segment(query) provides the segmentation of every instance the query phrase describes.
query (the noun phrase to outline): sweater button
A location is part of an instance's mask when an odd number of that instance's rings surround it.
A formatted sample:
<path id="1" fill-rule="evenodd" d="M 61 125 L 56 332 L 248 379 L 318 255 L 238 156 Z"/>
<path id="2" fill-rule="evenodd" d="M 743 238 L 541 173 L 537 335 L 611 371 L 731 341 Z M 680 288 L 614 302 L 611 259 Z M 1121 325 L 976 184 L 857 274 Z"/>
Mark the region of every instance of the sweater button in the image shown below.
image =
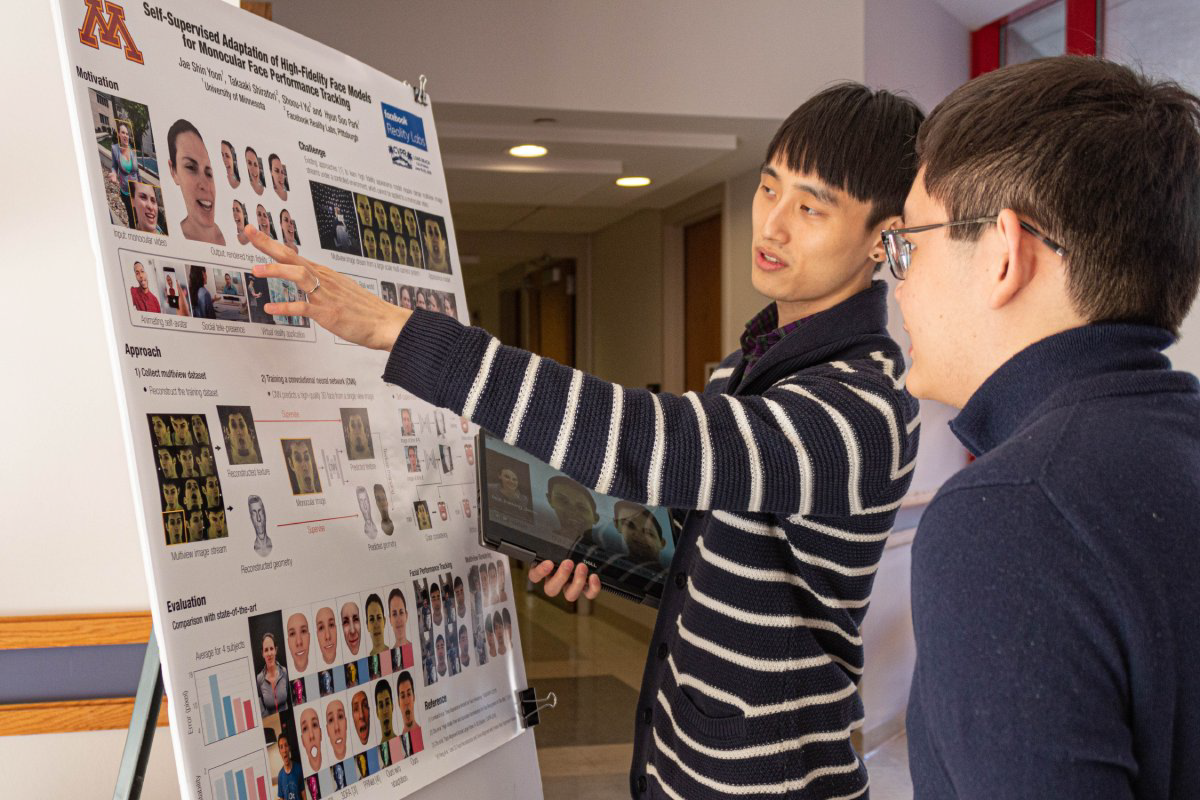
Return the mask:
<path id="1" fill-rule="evenodd" d="M 664 642 L 665 643 L 660 643 L 657 649 L 657 656 L 661 661 L 667 658 L 669 650 L 668 645 Z"/>
<path id="2" fill-rule="evenodd" d="M 681 590 L 685 588 L 688 579 L 686 573 L 680 572 L 675 574 L 674 581 L 677 588 Z"/>
<path id="3" fill-rule="evenodd" d="M 644 775 L 638 775 L 636 782 L 636 788 L 639 793 L 644 793 L 647 788 L 647 781 Z"/>
<path id="4" fill-rule="evenodd" d="M 643 723 L 648 725 L 651 724 L 653 717 L 653 710 L 649 707 L 643 707 L 641 715 Z"/>

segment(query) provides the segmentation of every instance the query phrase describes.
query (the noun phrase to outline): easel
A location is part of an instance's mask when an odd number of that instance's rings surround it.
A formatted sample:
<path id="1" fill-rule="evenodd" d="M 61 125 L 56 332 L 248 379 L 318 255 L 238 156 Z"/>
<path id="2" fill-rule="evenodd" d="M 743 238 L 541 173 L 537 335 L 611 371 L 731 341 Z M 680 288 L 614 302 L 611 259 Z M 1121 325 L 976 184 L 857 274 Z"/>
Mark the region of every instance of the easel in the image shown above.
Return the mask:
<path id="1" fill-rule="evenodd" d="M 152 632 L 148 642 L 124 749 L 119 768 L 113 796 L 114 800 L 139 800 L 163 698 L 164 689 L 159 652 L 156 639 Z"/>

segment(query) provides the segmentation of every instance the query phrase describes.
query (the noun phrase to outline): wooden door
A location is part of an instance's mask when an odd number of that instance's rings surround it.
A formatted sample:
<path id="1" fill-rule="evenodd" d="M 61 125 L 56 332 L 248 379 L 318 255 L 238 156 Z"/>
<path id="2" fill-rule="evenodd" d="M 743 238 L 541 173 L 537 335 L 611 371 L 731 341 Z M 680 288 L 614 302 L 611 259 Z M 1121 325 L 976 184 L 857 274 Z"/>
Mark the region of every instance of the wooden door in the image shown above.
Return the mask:
<path id="1" fill-rule="evenodd" d="M 685 388 L 690 391 L 702 391 L 706 381 L 705 365 L 722 359 L 720 333 L 721 249 L 721 216 L 716 216 L 684 227 L 684 305 L 685 337 Z"/>

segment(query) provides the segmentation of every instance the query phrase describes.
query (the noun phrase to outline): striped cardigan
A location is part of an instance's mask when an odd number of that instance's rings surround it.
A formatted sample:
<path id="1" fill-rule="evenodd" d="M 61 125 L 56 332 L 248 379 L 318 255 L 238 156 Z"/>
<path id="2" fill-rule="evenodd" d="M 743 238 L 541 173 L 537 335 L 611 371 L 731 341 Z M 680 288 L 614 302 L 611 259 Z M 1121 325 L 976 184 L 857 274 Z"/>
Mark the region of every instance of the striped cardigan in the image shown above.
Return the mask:
<path id="1" fill-rule="evenodd" d="M 866 798 L 867 771 L 850 744 L 850 733 L 862 723 L 863 711 L 856 689 L 864 666 L 860 627 L 884 543 L 911 478 L 917 446 L 917 404 L 904 390 L 902 353 L 886 333 L 886 285 L 877 281 L 871 288 L 818 315 L 770 349 L 746 374 L 739 352 L 722 363 L 703 394 L 666 395 L 618 386 L 500 343 L 481 329 L 464 327 L 444 316 L 417 311 L 404 328 L 388 361 L 384 378 L 434 404 L 453 410 L 604 494 L 688 511 L 660 609 L 643 680 L 630 785 L 633 797 L 678 798 L 738 797 Z"/>

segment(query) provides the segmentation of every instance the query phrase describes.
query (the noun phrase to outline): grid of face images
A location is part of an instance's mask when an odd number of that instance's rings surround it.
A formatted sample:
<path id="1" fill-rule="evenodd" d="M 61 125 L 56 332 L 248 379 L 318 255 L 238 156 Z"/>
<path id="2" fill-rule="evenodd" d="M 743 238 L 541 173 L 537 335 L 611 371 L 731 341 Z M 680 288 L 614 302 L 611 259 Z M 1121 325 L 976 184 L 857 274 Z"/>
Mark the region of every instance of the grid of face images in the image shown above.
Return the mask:
<path id="1" fill-rule="evenodd" d="M 129 292 L 131 307 L 134 311 L 177 316 L 308 328 L 311 322 L 305 317 L 267 314 L 264 309 L 267 302 L 291 302 L 305 297 L 292 282 L 274 278 L 259 278 L 246 271 L 216 266 L 180 262 L 172 259 L 121 251 L 121 262 Z"/>
<path id="2" fill-rule="evenodd" d="M 411 310 L 418 309 L 428 310 L 444 314 L 458 320 L 459 316 L 456 297 L 453 293 L 406 285 L 398 285 L 391 282 L 384 281 L 380 283 L 381 298 L 389 303 Z"/>
<path id="3" fill-rule="evenodd" d="M 413 591 L 416 601 L 422 677 L 426 687 L 456 675 L 473 664 L 484 665 L 490 660 L 508 655 L 512 648 L 512 616 L 508 608 L 500 607 L 508 601 L 506 570 L 502 560 L 492 559 L 472 565 L 466 581 L 450 572 L 431 578 L 413 580 Z"/>
<path id="4" fill-rule="evenodd" d="M 166 545 L 174 545 L 226 538 L 228 534 L 222 491 L 216 468 L 207 420 L 203 414 L 156 413 L 147 415 L 151 440 L 153 444 Z"/>
<path id="5" fill-rule="evenodd" d="M 242 230 L 248 224 L 256 226 L 258 230 L 299 253 L 302 244 L 295 217 L 284 204 L 289 200 L 291 189 L 286 162 L 277 153 L 264 151 L 265 157 L 253 146 L 237 147 L 230 140 L 221 140 L 220 147 L 226 182 L 235 195 L 232 204 L 233 231 L 239 244 L 249 244 Z M 268 177 L 270 181 L 269 192 L 266 183 Z"/>
<path id="6" fill-rule="evenodd" d="M 248 618 L 256 683 L 273 782 L 277 788 L 270 796 L 321 798 L 424 750 L 414 671 L 414 644 L 408 637 L 409 596 L 397 585 Z"/>
<path id="7" fill-rule="evenodd" d="M 110 220 L 113 224 L 150 234 L 167 235 L 169 231 L 165 217 L 160 180 L 160 170 L 147 106 L 96 90 L 89 90 L 90 108 L 99 162 L 103 178 Z"/>
<path id="8" fill-rule="evenodd" d="M 442 217 L 329 185 L 310 181 L 310 186 L 321 246 L 326 249 L 362 256 L 375 260 L 450 274 L 452 270 L 448 249 L 445 221 Z"/>

